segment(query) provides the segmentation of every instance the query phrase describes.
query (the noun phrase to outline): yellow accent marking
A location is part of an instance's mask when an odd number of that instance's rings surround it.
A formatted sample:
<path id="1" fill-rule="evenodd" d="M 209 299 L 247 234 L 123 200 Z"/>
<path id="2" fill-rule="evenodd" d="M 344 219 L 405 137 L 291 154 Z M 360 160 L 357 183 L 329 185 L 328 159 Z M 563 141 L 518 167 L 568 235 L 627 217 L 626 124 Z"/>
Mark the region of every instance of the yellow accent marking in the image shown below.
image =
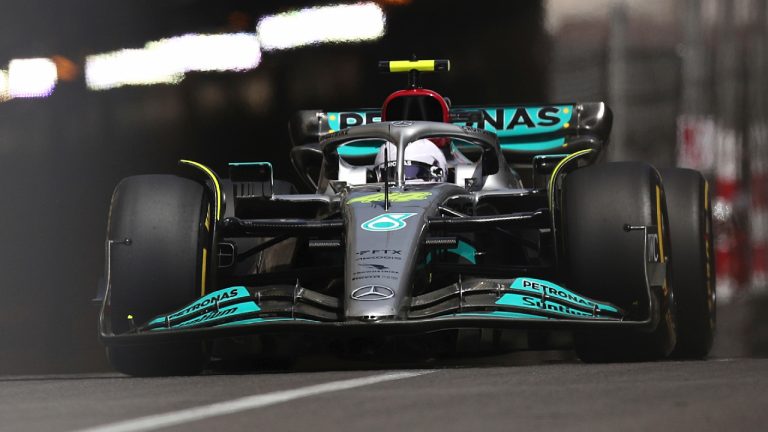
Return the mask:
<path id="1" fill-rule="evenodd" d="M 563 112 L 566 114 L 569 114 L 570 113 L 570 109 L 568 108 L 564 108 Z"/>
<path id="2" fill-rule="evenodd" d="M 133 315 L 129 314 L 127 316 L 128 321 L 129 320 L 130 320 L 134 319 Z"/>
<path id="3" fill-rule="evenodd" d="M 417 61 L 390 61 L 389 64 L 390 72 L 408 72 L 412 70 L 423 71 L 429 72 L 435 70 L 435 60 L 419 60 Z"/>
<path id="4" fill-rule="evenodd" d="M 210 205 L 209 203 L 208 208 L 206 214 L 205 222 L 205 226 L 206 230 L 210 232 Z"/>
<path id="5" fill-rule="evenodd" d="M 705 210 L 708 210 L 709 208 L 709 186 L 708 181 L 705 180 L 704 200 L 704 206 Z"/>
<path id="6" fill-rule="evenodd" d="M 562 147 L 564 148 L 568 147 L 568 143 L 567 142 L 563 144 Z"/>
<path id="7" fill-rule="evenodd" d="M 329 132 L 327 133 L 332 133 L 337 132 L 333 129 L 329 129 Z"/>
<path id="8" fill-rule="evenodd" d="M 334 121 L 336 120 L 336 116 L 335 115 L 331 115 L 330 117 L 329 115 L 329 120 Z"/>
<path id="9" fill-rule="evenodd" d="M 566 157 L 559 162 L 554 169 L 551 176 L 549 181 L 548 192 L 548 198 L 550 206 L 550 210 L 553 211 L 554 207 L 554 197 L 553 193 L 556 179 L 560 169 L 569 161 L 593 151 L 592 149 L 586 149 L 574 153 Z"/>
<path id="10" fill-rule="evenodd" d="M 663 224 L 661 202 L 661 190 L 659 185 L 656 185 L 656 203 L 657 221 L 656 219 L 657 227 L 659 248 L 660 260 L 661 264 L 665 262 L 664 248 L 663 243 Z"/>
<path id="11" fill-rule="evenodd" d="M 708 232 L 705 233 L 705 243 L 706 265 L 706 273 L 708 281 L 708 285 L 710 284 L 711 274 L 711 267 L 710 263 L 711 261 L 710 257 L 711 253 L 710 238 L 711 234 L 711 226 L 704 225 L 710 228 Z M 705 211 L 709 211 L 709 183 L 705 179 L 704 190 L 704 205 Z M 708 287 L 708 292 L 712 291 Z M 704 223 L 708 225 L 708 221 Z"/>
<path id="12" fill-rule="evenodd" d="M 221 188 L 219 183 L 217 177 L 212 170 L 204 165 L 194 161 L 188 160 L 180 160 L 181 163 L 194 166 L 203 171 L 207 174 L 214 184 L 216 195 L 216 212 L 215 219 L 216 221 L 220 220 L 221 216 L 222 198 Z"/>
<path id="13" fill-rule="evenodd" d="M 432 192 L 389 192 L 389 201 L 396 203 L 400 203 L 425 200 L 432 195 Z M 348 204 L 357 203 L 365 203 L 367 204 L 375 202 L 384 201 L 385 195 L 384 193 L 375 193 L 366 195 L 353 198 L 347 201 Z"/>
<path id="14" fill-rule="evenodd" d="M 568 122 L 567 121 L 564 125 L 564 128 L 568 128 L 570 127 L 570 123 Z"/>
<path id="15" fill-rule="evenodd" d="M 207 248 L 203 248 L 202 261 L 202 270 L 201 293 L 201 297 L 205 295 L 206 293 L 206 285 L 207 263 Z"/>

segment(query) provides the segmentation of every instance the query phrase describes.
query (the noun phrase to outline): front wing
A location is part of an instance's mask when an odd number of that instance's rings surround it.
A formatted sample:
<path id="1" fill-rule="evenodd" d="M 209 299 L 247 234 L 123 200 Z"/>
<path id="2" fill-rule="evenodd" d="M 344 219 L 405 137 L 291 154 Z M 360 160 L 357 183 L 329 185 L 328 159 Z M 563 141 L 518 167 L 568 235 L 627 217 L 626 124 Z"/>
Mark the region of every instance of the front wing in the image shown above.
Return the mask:
<path id="1" fill-rule="evenodd" d="M 107 344 L 130 344 L 160 342 L 187 338 L 208 339 L 235 336 L 277 333 L 321 333 L 335 335 L 390 335 L 420 333 L 459 328 L 578 329 L 591 328 L 634 327 L 640 329 L 654 327 L 658 308 L 649 292 L 650 312 L 648 319 L 640 321 L 626 321 L 624 311 L 611 304 L 590 299 L 548 281 L 526 277 L 510 279 L 468 279 L 438 290 L 413 297 L 406 317 L 366 321 L 343 320 L 339 299 L 297 286 L 279 285 L 255 288 L 233 286 L 211 293 L 176 311 L 156 317 L 126 333 L 118 335 L 113 334 L 101 326 L 101 338 Z M 106 321 L 102 313 L 102 324 Z"/>

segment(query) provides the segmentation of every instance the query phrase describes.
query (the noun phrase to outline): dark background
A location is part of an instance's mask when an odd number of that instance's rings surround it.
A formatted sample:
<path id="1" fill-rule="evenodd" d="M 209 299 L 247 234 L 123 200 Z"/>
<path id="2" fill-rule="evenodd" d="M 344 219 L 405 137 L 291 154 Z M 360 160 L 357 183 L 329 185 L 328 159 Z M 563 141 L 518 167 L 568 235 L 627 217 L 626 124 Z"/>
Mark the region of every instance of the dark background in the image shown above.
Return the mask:
<path id="1" fill-rule="evenodd" d="M 188 73 L 178 85 L 129 86 L 105 91 L 88 91 L 83 71 L 86 56 L 128 48 L 141 48 L 149 41 L 191 33 L 254 32 L 259 17 L 328 3 L 323 0 L 109 0 L 3 0 L 0 6 L 0 71 L 13 59 L 60 56 L 59 82 L 51 97 L 0 101 L 0 375 L 107 370 L 103 351 L 96 338 L 97 307 L 92 303 L 101 279 L 108 206 L 112 190 L 121 178 L 134 174 L 176 172 L 178 158 L 194 159 L 222 172 L 229 161 L 272 161 L 278 178 L 295 180 L 289 161 L 288 117 L 298 109 L 348 109 L 380 106 L 387 94 L 404 86 L 405 76 L 378 74 L 378 59 L 450 58 L 452 72 L 424 76 L 423 85 L 441 92 L 457 105 L 606 100 L 613 109 L 615 120 L 608 160 L 643 159 L 661 167 L 682 163 L 701 169 L 712 185 L 715 214 L 719 328 L 715 356 L 766 355 L 768 348 L 768 190 L 768 90 L 768 0 L 518 0 L 514 1 L 376 0 L 387 16 L 385 36 L 369 42 L 318 45 L 262 53 L 261 65 L 249 72 Z M 704 158 L 697 162 L 680 157 L 681 144 L 691 139 Z"/>

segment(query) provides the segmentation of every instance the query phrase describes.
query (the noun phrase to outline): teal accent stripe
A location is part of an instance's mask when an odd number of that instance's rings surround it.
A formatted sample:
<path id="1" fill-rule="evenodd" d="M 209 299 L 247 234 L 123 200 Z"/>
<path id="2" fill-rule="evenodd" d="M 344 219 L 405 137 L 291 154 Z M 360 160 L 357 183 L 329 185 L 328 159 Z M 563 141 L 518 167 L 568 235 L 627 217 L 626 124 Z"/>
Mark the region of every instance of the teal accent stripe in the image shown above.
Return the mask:
<path id="1" fill-rule="evenodd" d="M 457 247 L 452 249 L 448 249 L 447 252 L 452 253 L 458 255 L 462 257 L 473 264 L 476 264 L 476 249 L 471 245 L 463 241 L 458 241 Z"/>
<path id="2" fill-rule="evenodd" d="M 233 326 L 255 324 L 282 321 L 309 322 L 318 322 L 320 321 L 306 319 L 292 318 L 250 318 L 252 319 L 247 319 L 229 322 L 217 325 L 214 327 L 228 327 Z"/>
<path id="3" fill-rule="evenodd" d="M 338 155 L 345 157 L 366 156 L 373 156 L 377 155 L 379 150 L 379 146 L 362 146 L 348 145 L 344 145 L 337 148 Z"/>
<path id="4" fill-rule="evenodd" d="M 476 264 L 476 248 L 469 244 L 463 241 L 459 240 L 456 248 L 448 249 L 444 249 L 446 252 L 451 253 L 458 255 L 462 257 L 473 264 Z M 425 264 L 429 264 L 433 258 L 432 252 L 431 251 L 426 254 L 425 260 Z"/>
<path id="5" fill-rule="evenodd" d="M 227 164 L 230 166 L 247 166 L 264 165 L 268 165 L 272 168 L 272 164 L 269 162 L 264 161 L 260 161 L 258 162 L 231 162 Z"/>
<path id="6" fill-rule="evenodd" d="M 515 312 L 501 311 L 494 311 L 492 312 L 482 312 L 460 313 L 452 315 L 451 317 L 472 316 L 488 317 L 492 317 L 514 319 L 548 319 L 550 318 L 537 315 L 528 314 Z"/>
<path id="7" fill-rule="evenodd" d="M 547 151 L 563 147 L 565 143 L 565 138 L 558 138 L 552 140 L 539 142 L 523 143 L 502 143 L 501 146 L 502 150 L 509 151 Z"/>

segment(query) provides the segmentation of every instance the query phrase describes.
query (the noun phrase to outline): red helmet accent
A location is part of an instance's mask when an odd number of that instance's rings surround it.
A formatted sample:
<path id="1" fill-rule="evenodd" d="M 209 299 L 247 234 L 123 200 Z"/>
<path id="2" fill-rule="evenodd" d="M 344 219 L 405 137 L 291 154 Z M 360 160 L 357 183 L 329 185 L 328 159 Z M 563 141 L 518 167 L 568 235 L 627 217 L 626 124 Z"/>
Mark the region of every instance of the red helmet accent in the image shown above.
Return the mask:
<path id="1" fill-rule="evenodd" d="M 409 89 L 397 91 L 389 95 L 385 100 L 382 107 L 382 121 L 389 121 L 388 114 L 388 108 L 393 101 L 403 98 L 404 99 L 415 97 L 424 97 L 435 100 L 439 105 L 441 113 L 441 121 L 447 123 L 449 122 L 449 108 L 444 98 L 438 93 L 429 89 L 417 88 Z M 410 119 L 413 120 L 430 120 L 430 119 Z M 437 119 L 432 119 L 434 122 Z M 398 118 L 397 120 L 402 120 Z"/>
<path id="2" fill-rule="evenodd" d="M 449 124 L 449 108 L 447 103 L 441 95 L 431 90 L 420 88 L 416 88 L 397 91 L 389 95 L 384 102 L 381 113 L 382 121 L 399 120 L 416 120 L 439 121 Z M 420 111 L 418 114 L 413 114 L 406 116 L 409 118 L 402 118 L 404 115 L 393 118 L 389 115 L 390 104 L 394 101 L 404 101 L 410 98 L 424 98 L 432 102 L 432 106 L 428 107 L 422 103 L 415 108 Z M 431 138 L 430 140 L 440 148 L 444 147 L 448 144 L 449 140 L 442 138 Z M 403 103 L 402 107 L 396 107 L 405 110 L 407 106 Z"/>

